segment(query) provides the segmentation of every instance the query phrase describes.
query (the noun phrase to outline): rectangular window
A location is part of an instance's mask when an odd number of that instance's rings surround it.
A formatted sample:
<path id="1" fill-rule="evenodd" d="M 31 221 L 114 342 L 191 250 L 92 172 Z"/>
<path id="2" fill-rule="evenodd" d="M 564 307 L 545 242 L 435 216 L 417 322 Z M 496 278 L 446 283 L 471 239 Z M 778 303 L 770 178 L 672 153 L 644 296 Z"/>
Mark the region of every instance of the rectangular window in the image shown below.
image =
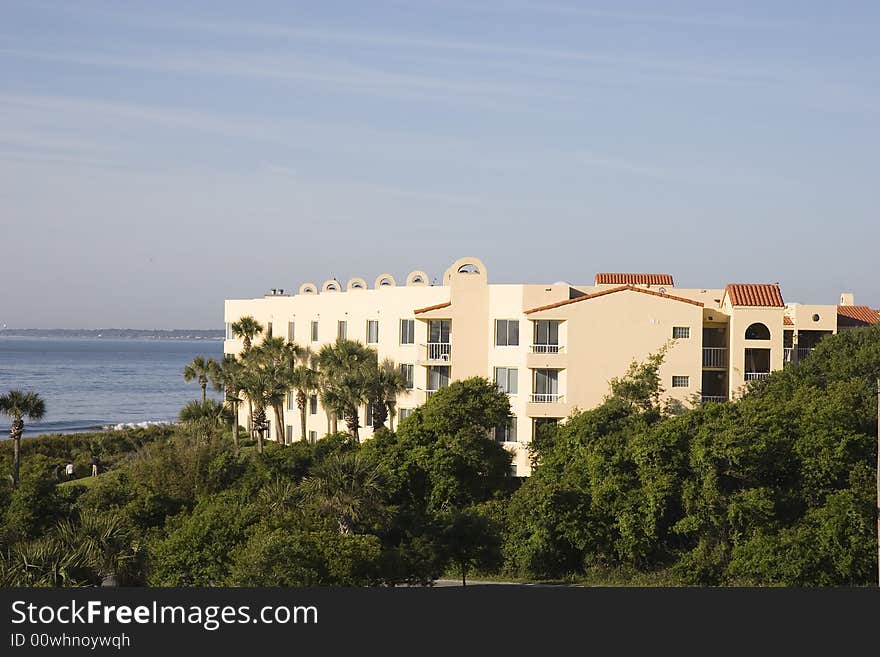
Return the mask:
<path id="1" fill-rule="evenodd" d="M 518 395 L 518 369 L 506 367 L 495 367 L 495 383 L 501 391 L 511 395 Z"/>
<path id="2" fill-rule="evenodd" d="M 672 376 L 672 388 L 684 388 L 689 387 L 689 376 Z"/>
<path id="3" fill-rule="evenodd" d="M 683 327 L 677 326 L 673 328 L 672 335 L 673 339 L 690 339 L 690 327 Z"/>
<path id="4" fill-rule="evenodd" d="M 367 403 L 365 409 L 365 422 L 364 427 L 368 428 L 373 426 L 373 406 L 371 403 Z"/>
<path id="5" fill-rule="evenodd" d="M 311 415 L 316 415 L 318 411 L 318 396 L 314 394 L 309 397 L 309 411 Z"/>
<path id="6" fill-rule="evenodd" d="M 400 372 L 406 383 L 406 388 L 411 391 L 414 387 L 414 365 L 410 364 L 400 364 Z"/>
<path id="7" fill-rule="evenodd" d="M 450 340 L 451 322 L 450 320 L 429 320 L 429 343 L 435 343 L 448 344 Z"/>
<path id="8" fill-rule="evenodd" d="M 400 319 L 400 344 L 414 344 L 414 319 Z"/>
<path id="9" fill-rule="evenodd" d="M 311 321 L 311 342 L 317 342 L 319 338 L 318 337 L 318 321 Z"/>
<path id="10" fill-rule="evenodd" d="M 549 403 L 558 401 L 559 397 L 558 390 L 558 380 L 559 370 L 551 369 L 535 369 L 534 376 L 533 401 Z"/>
<path id="11" fill-rule="evenodd" d="M 293 442 L 293 426 L 291 425 L 287 425 L 285 429 L 285 437 L 286 441 L 288 444 Z"/>
<path id="12" fill-rule="evenodd" d="M 407 408 L 398 409 L 399 420 L 402 421 L 412 415 L 413 409 Z"/>
<path id="13" fill-rule="evenodd" d="M 511 416 L 506 423 L 498 425 L 494 428 L 494 437 L 497 442 L 516 442 L 517 438 L 516 427 L 517 425 L 515 416 Z"/>
<path id="14" fill-rule="evenodd" d="M 294 341 L 295 337 L 295 323 L 291 321 L 292 322 L 288 322 L 288 340 L 290 341 Z"/>
<path id="15" fill-rule="evenodd" d="M 269 338 L 273 337 L 273 326 L 272 322 L 267 322 L 266 336 Z"/>
<path id="16" fill-rule="evenodd" d="M 367 320 L 366 335 L 366 342 L 369 344 L 374 344 L 378 343 L 379 339 L 379 324 L 378 320 Z"/>
<path id="17" fill-rule="evenodd" d="M 234 337 L 232 332 L 231 323 L 227 323 L 225 324 L 226 332 L 226 340 L 232 340 Z"/>
<path id="18" fill-rule="evenodd" d="M 309 442 L 314 445 L 317 441 L 317 431 L 309 431 L 308 434 L 309 438 Z"/>
<path id="19" fill-rule="evenodd" d="M 339 320 L 337 324 L 338 325 L 337 332 L 337 339 L 347 339 L 347 321 L 343 320 Z"/>
<path id="20" fill-rule="evenodd" d="M 428 368 L 427 387 L 428 390 L 433 391 L 448 387 L 450 375 L 450 366 L 431 366 Z"/>
<path id="21" fill-rule="evenodd" d="M 290 411 L 296 410 L 296 395 L 293 391 L 287 394 L 287 410 L 292 410 Z"/>
<path id="22" fill-rule="evenodd" d="M 519 320 L 496 320 L 495 332 L 496 340 L 495 342 L 496 346 L 519 346 Z"/>
<path id="23" fill-rule="evenodd" d="M 559 344 L 559 320 L 536 320 L 534 323 L 534 332 L 533 353 L 557 353 L 560 351 Z"/>

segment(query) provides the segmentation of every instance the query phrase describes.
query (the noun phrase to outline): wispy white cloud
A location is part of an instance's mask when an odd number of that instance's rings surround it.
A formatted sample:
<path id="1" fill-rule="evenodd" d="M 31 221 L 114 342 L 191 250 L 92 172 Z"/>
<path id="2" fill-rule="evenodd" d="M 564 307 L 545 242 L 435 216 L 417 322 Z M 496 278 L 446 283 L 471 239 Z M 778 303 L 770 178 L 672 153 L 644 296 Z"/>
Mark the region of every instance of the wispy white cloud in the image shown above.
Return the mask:
<path id="1" fill-rule="evenodd" d="M 476 197 L 426 190 L 413 187 L 405 187 L 393 185 L 371 183 L 344 179 L 332 179 L 304 175 L 295 168 L 282 165 L 270 164 L 265 166 L 264 170 L 269 173 L 293 178 L 305 185 L 316 185 L 335 188 L 343 187 L 354 191 L 396 196 L 435 203 L 435 202 L 476 207 L 486 207 L 489 203 Z"/>

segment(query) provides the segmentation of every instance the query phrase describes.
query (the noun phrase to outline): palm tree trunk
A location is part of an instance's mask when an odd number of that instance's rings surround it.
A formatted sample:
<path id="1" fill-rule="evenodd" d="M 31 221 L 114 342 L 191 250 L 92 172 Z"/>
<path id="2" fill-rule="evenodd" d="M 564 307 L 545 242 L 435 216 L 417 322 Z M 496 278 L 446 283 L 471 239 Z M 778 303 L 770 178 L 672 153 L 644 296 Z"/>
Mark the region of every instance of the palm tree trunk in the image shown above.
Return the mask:
<path id="1" fill-rule="evenodd" d="M 19 420 L 15 419 L 12 424 L 11 435 L 13 442 L 13 469 L 12 473 L 13 479 L 13 489 L 17 488 L 19 483 L 20 464 L 21 456 L 21 438 L 23 431 L 23 423 Z"/>
<path id="2" fill-rule="evenodd" d="M 252 400 L 248 397 L 248 413 L 247 430 L 250 437 L 253 438 L 254 436 L 253 411 L 253 404 Z"/>
<path id="3" fill-rule="evenodd" d="M 344 413 L 344 417 L 350 436 L 357 442 L 359 442 L 358 424 L 359 425 L 357 410 L 356 407 L 353 411 L 349 410 Z"/>
<path id="4" fill-rule="evenodd" d="M 233 401 L 233 421 L 232 436 L 234 445 L 234 449 L 236 456 L 239 452 L 239 405 L 237 401 Z"/>
<path id="5" fill-rule="evenodd" d="M 338 431 L 338 416 L 334 413 L 331 418 L 331 429 L 332 433 L 337 433 Z"/>
<path id="6" fill-rule="evenodd" d="M 298 405 L 300 414 L 301 434 L 301 438 L 303 441 L 307 441 L 307 428 L 306 411 L 305 404 L 300 404 L 298 399 Z"/>
<path id="7" fill-rule="evenodd" d="M 203 406 L 206 402 L 206 393 L 207 381 L 203 381 L 205 382 L 201 382 L 202 398 L 202 400 Z"/>
<path id="8" fill-rule="evenodd" d="M 283 410 L 281 404 L 276 404 L 274 407 L 274 412 L 276 423 L 276 429 L 275 433 L 276 437 L 276 442 L 283 445 L 286 444 L 285 430 L 283 418 Z"/>

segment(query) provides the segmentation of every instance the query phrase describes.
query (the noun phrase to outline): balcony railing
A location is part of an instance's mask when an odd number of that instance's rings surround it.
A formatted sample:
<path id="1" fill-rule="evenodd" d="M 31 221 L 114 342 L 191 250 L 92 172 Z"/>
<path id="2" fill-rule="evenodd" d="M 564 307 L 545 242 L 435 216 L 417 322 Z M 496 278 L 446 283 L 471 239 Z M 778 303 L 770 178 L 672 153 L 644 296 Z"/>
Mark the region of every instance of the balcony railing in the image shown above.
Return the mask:
<path id="1" fill-rule="evenodd" d="M 766 379 L 770 376 L 771 372 L 745 372 L 745 381 L 761 380 Z"/>
<path id="2" fill-rule="evenodd" d="M 539 354 L 554 354 L 561 353 L 564 348 L 562 345 L 554 344 L 532 344 L 530 348 L 532 353 Z"/>
<path id="3" fill-rule="evenodd" d="M 815 349 L 811 347 L 796 347 L 798 361 L 802 360 L 808 356 Z M 784 362 L 788 363 L 793 362 L 795 348 L 791 347 L 784 348 Z"/>
<path id="4" fill-rule="evenodd" d="M 564 395 L 556 393 L 532 393 L 529 400 L 534 403 L 554 403 L 562 401 L 564 397 Z"/>
<path id="5" fill-rule="evenodd" d="M 703 395 L 701 399 L 703 403 L 723 403 L 729 401 L 726 395 L 719 396 L 707 395 Z"/>
<path id="6" fill-rule="evenodd" d="M 727 365 L 727 348 L 723 347 L 703 347 L 702 366 L 709 368 L 725 368 Z"/>
<path id="7" fill-rule="evenodd" d="M 430 398 L 433 394 L 437 392 L 439 390 L 424 390 L 425 394 L 426 400 Z"/>
<path id="8" fill-rule="evenodd" d="M 427 360 L 430 361 L 447 362 L 451 360 L 451 343 L 426 343 L 426 352 Z"/>

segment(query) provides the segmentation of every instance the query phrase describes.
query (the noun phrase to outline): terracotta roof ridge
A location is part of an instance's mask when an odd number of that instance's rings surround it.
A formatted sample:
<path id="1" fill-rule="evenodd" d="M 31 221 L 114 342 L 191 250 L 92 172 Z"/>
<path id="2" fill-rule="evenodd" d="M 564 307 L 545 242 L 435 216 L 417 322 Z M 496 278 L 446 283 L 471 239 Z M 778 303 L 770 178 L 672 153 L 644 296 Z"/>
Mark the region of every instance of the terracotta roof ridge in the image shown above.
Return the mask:
<path id="1" fill-rule="evenodd" d="M 698 306 L 703 307 L 703 303 L 692 299 L 666 294 L 632 285 L 623 285 L 618 287 L 612 288 L 598 292 L 581 296 L 526 310 L 524 314 L 529 314 L 559 307 L 623 291 L 631 291 L 661 298 L 683 302 Z"/>
<path id="2" fill-rule="evenodd" d="M 430 306 L 422 308 L 416 309 L 414 310 L 414 314 L 418 314 L 434 310 L 440 309 L 451 306 L 451 302 L 447 301 L 449 302 L 444 302 L 440 303 Z"/>

